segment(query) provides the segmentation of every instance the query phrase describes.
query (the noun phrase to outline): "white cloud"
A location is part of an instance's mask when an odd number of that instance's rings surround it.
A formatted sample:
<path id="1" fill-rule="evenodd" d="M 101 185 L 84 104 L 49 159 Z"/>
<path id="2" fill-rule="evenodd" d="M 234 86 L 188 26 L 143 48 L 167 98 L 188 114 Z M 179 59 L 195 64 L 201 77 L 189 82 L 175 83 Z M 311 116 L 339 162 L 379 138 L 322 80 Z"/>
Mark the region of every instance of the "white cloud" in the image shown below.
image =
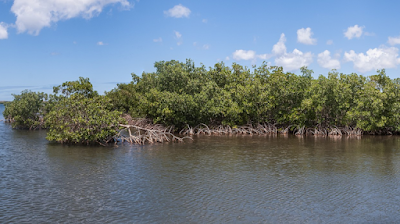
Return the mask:
<path id="1" fill-rule="evenodd" d="M 203 49 L 208 50 L 210 46 L 208 44 L 204 44 L 203 47 Z"/>
<path id="2" fill-rule="evenodd" d="M 96 43 L 98 44 L 97 45 L 101 46 L 105 44 L 101 41 L 100 41 Z"/>
<path id="3" fill-rule="evenodd" d="M 274 45 L 272 51 L 272 53 L 276 55 L 280 55 L 286 53 L 286 48 L 285 44 L 286 40 L 284 33 L 282 33 L 280 37 L 280 39 L 277 44 Z"/>
<path id="4" fill-rule="evenodd" d="M 346 36 L 349 40 L 354 38 L 357 37 L 355 38 L 360 38 L 363 33 L 363 28 L 365 27 L 360 27 L 357 25 L 356 25 L 352 27 L 348 27 L 347 31 L 345 33 L 344 31 L 345 38 Z"/>
<path id="5" fill-rule="evenodd" d="M 153 42 L 162 42 L 163 41 L 161 37 L 160 37 L 156 39 L 153 39 Z"/>
<path id="6" fill-rule="evenodd" d="M 394 45 L 400 44 L 400 36 L 398 37 L 388 37 L 388 43 L 393 46 Z"/>
<path id="7" fill-rule="evenodd" d="M 313 31 L 312 33 L 311 28 L 307 27 L 309 28 L 302 28 L 298 30 L 297 31 L 297 40 L 300 44 L 301 43 L 308 45 L 315 45 L 317 41 L 316 39 L 311 38 L 312 34 L 313 36 Z"/>
<path id="8" fill-rule="evenodd" d="M 228 56 L 224 59 L 227 61 L 231 60 L 230 59 L 230 57 Z"/>
<path id="9" fill-rule="evenodd" d="M 398 48 L 394 47 L 389 47 L 381 46 L 381 47 L 367 50 L 366 54 L 362 53 L 356 54 L 353 50 L 344 53 L 344 58 L 346 61 L 350 61 L 354 63 L 354 68 L 361 72 L 367 72 L 373 70 L 381 69 L 386 68 L 395 68 L 399 63 L 400 65 L 400 60 L 398 52 Z"/>
<path id="10" fill-rule="evenodd" d="M 193 42 L 193 46 L 197 46 L 197 42 Z"/>
<path id="11" fill-rule="evenodd" d="M 204 23 L 207 23 L 209 21 L 206 19 L 202 19 L 203 24 Z"/>
<path id="12" fill-rule="evenodd" d="M 325 43 L 328 45 L 332 45 L 333 44 L 333 40 L 329 40 Z"/>
<path id="13" fill-rule="evenodd" d="M 337 59 L 332 59 L 328 50 L 325 50 L 325 51 L 319 54 L 318 53 L 318 57 L 317 61 L 320 66 L 324 68 L 331 69 L 340 69 L 341 65 L 340 66 L 340 61 Z"/>
<path id="14" fill-rule="evenodd" d="M 181 33 L 177 31 L 174 31 L 176 38 L 178 38 L 178 39 L 182 37 Z"/>
<path id="15" fill-rule="evenodd" d="M 256 57 L 256 52 L 251 50 L 245 51 L 247 50 L 236 50 L 233 54 L 233 59 L 238 60 L 254 60 Z"/>
<path id="16" fill-rule="evenodd" d="M 179 46 L 183 43 L 181 37 L 182 39 L 182 34 L 180 32 L 176 31 L 174 31 L 175 37 L 178 41 L 177 44 Z"/>
<path id="17" fill-rule="evenodd" d="M 189 17 L 191 10 L 188 8 L 179 4 L 180 5 L 176 5 L 172 8 L 167 11 L 164 11 L 164 14 L 169 17 L 181 18 L 184 17 Z"/>
<path id="18" fill-rule="evenodd" d="M 279 66 L 282 66 L 285 70 L 290 71 L 298 69 L 302 67 L 303 66 L 307 66 L 312 63 L 313 59 L 312 58 L 313 56 L 311 52 L 308 52 L 304 53 L 296 49 L 294 49 L 292 53 L 287 53 L 279 57 L 275 57 L 275 64 Z"/>
<path id="19" fill-rule="evenodd" d="M 255 51 L 249 50 L 248 51 L 244 50 L 236 50 L 233 54 L 233 59 L 236 60 L 253 60 L 260 59 L 265 60 L 271 57 L 271 56 L 267 54 L 263 54 L 257 55 Z"/>
<path id="20" fill-rule="evenodd" d="M 41 29 L 45 27 L 49 27 L 53 24 L 61 20 L 65 20 L 77 17 L 82 17 L 86 19 L 89 19 L 102 12 L 103 9 L 106 5 L 118 3 L 127 9 L 132 5 L 126 0 L 82 0 L 78 1 L 70 0 L 15 0 L 11 10 L 17 17 L 15 24 L 18 32 L 20 33 L 27 32 L 33 35 L 38 35 Z"/>
<path id="21" fill-rule="evenodd" d="M 298 69 L 303 66 L 307 66 L 312 63 L 313 59 L 312 60 L 313 56 L 311 52 L 308 52 L 304 53 L 296 49 L 294 49 L 292 53 L 287 53 L 287 50 L 285 45 L 286 39 L 284 34 L 282 33 L 278 43 L 273 46 L 272 53 L 275 54 L 275 64 L 278 66 L 282 66 L 285 70 L 290 71 Z"/>
<path id="22" fill-rule="evenodd" d="M 8 37 L 8 33 L 7 29 L 8 27 L 5 23 L 1 22 L 0 25 L 0 39 L 7 39 Z"/>
<path id="23" fill-rule="evenodd" d="M 258 58 L 264 60 L 266 60 L 270 58 L 271 56 L 267 54 L 260 54 L 262 55 L 257 55 Z"/>

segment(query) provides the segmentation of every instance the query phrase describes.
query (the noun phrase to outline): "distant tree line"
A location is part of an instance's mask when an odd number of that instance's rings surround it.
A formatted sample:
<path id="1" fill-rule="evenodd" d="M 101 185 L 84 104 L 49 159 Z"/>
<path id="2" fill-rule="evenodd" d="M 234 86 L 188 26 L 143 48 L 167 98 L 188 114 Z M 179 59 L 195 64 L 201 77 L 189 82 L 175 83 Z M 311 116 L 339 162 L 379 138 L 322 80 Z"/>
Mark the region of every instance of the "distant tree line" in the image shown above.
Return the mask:
<path id="1" fill-rule="evenodd" d="M 301 75 L 283 71 L 282 67 L 270 66 L 265 63 L 258 67 L 250 69 L 234 63 L 230 68 L 223 63 L 218 63 L 208 69 L 203 65 L 197 68 L 191 60 L 183 62 L 173 60 L 155 62 L 156 71 L 149 73 L 144 72 L 140 77 L 132 73 L 132 82 L 125 84 L 118 84 L 116 88 L 102 95 L 93 90 L 89 79 L 81 78 L 76 81 L 66 82 L 54 88 L 53 94 L 36 93 L 27 90 L 18 95 L 14 95 L 14 100 L 6 104 L 3 115 L 16 128 L 48 128 L 48 140 L 66 143 L 89 143 L 105 141 L 117 133 L 119 123 L 124 123 L 121 114 L 129 114 L 132 118 L 150 118 L 155 124 L 172 125 L 178 130 L 188 126 L 195 126 L 202 123 L 210 126 L 227 125 L 232 126 L 251 124 L 268 123 L 283 128 L 289 127 L 293 130 L 302 127 L 329 129 L 335 127 L 350 127 L 360 129 L 364 132 L 372 134 L 400 133 L 400 79 L 392 79 L 387 76 L 384 69 L 378 70 L 376 75 L 367 77 L 355 74 L 343 74 L 333 70 L 326 76 L 321 75 L 317 78 L 313 78 L 312 71 L 305 67 L 301 68 Z"/>

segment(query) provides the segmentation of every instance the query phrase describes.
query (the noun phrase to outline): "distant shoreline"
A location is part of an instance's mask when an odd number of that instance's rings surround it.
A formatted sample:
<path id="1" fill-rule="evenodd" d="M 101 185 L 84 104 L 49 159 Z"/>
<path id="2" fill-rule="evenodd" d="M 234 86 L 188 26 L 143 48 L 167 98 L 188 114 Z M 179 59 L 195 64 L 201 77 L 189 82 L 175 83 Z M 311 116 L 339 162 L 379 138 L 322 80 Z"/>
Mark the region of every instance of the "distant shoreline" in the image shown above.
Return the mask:
<path id="1" fill-rule="evenodd" d="M 0 101 L 0 104 L 3 104 L 8 102 L 10 101 Z"/>

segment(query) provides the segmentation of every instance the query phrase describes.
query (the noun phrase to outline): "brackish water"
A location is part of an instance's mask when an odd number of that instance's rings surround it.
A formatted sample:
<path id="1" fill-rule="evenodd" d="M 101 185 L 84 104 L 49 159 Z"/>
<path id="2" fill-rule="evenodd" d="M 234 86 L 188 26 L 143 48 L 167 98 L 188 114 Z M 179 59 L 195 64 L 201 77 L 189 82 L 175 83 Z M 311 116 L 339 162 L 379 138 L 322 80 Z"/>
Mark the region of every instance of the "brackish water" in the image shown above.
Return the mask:
<path id="1" fill-rule="evenodd" d="M 110 147 L 67 146 L 49 143 L 45 138 L 45 131 L 28 131 L 14 130 L 8 125 L 0 121 L 0 223 L 400 223 L 400 138 L 396 136 L 349 138 L 340 138 L 281 136 L 276 137 L 256 136 L 231 137 L 227 136 L 203 136 L 184 143 Z M 0 104 L 0 115 L 5 107 Z"/>

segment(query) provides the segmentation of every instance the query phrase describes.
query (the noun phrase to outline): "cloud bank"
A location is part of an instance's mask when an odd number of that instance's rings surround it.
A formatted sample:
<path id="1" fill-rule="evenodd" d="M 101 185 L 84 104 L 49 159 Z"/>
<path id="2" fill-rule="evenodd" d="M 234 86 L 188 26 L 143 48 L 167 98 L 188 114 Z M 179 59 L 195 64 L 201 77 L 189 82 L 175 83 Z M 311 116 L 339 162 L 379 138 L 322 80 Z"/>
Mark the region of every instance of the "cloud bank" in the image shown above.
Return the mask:
<path id="1" fill-rule="evenodd" d="M 370 49 L 365 53 L 367 54 L 361 53 L 357 54 L 352 50 L 344 53 L 344 59 L 347 61 L 353 62 L 355 69 L 361 72 L 367 72 L 373 70 L 381 69 L 386 68 L 386 69 L 391 68 L 395 68 L 399 63 L 400 65 L 400 60 L 398 52 L 398 48 L 394 47 L 387 47 L 383 46 L 378 48 Z"/>

